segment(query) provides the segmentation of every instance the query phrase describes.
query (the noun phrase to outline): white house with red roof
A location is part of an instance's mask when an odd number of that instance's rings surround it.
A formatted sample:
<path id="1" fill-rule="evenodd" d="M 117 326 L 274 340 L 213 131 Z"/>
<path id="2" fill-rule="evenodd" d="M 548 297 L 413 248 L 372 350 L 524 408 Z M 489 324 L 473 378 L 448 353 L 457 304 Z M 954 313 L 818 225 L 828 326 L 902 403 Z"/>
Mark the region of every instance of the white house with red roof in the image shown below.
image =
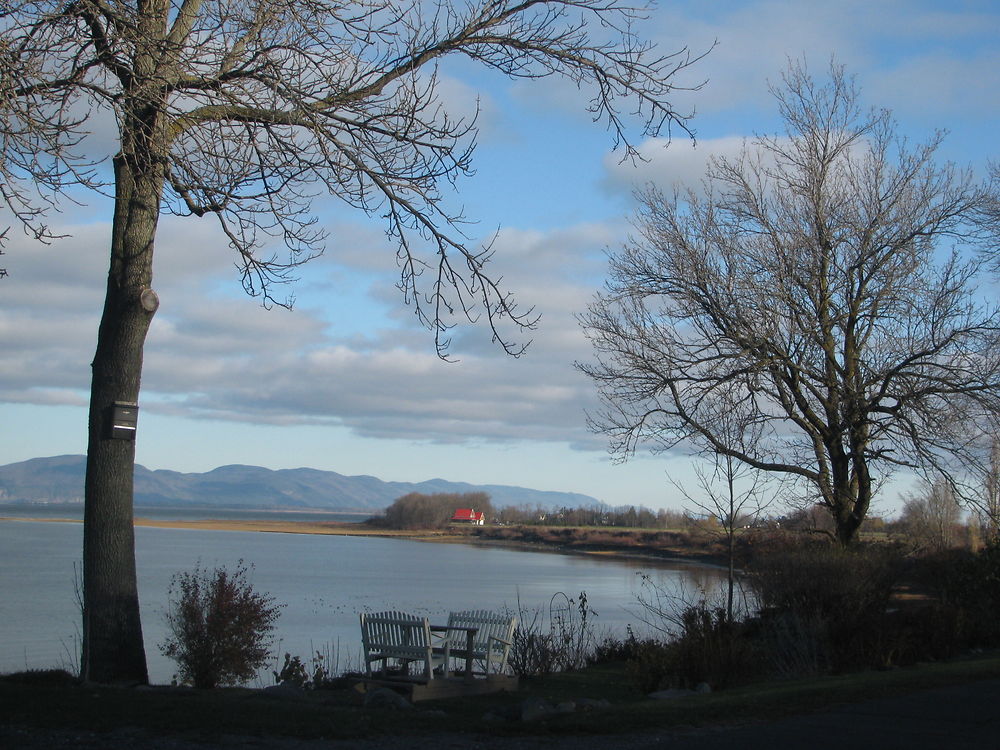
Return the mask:
<path id="1" fill-rule="evenodd" d="M 456 510 L 451 519 L 451 523 L 458 523 L 481 526 L 485 524 L 484 512 L 478 512 L 470 508 L 461 508 Z"/>

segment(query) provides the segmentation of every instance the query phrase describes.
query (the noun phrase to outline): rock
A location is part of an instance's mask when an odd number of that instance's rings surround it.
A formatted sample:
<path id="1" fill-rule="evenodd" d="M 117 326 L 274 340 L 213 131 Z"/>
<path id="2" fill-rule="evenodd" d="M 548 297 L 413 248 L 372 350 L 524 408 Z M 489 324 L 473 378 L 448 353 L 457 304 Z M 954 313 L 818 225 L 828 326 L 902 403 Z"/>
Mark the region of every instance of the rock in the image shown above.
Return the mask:
<path id="1" fill-rule="evenodd" d="M 555 712 L 564 714 L 573 713 L 576 711 L 576 703 L 573 701 L 566 701 L 558 703 L 555 707 Z"/>
<path id="2" fill-rule="evenodd" d="M 693 694 L 691 690 L 677 689 L 668 689 L 654 692 L 647 695 L 647 697 L 656 700 L 670 700 L 690 696 Z"/>
<path id="3" fill-rule="evenodd" d="M 487 715 L 493 717 L 493 721 L 521 721 L 521 706 L 503 706 L 493 708 Z"/>
<path id="4" fill-rule="evenodd" d="M 554 713 L 553 707 L 546 701 L 540 698 L 533 697 L 525 700 L 521 705 L 521 713 L 520 717 L 522 721 L 531 721 L 546 717 Z"/>
<path id="5" fill-rule="evenodd" d="M 364 706 L 367 708 L 373 708 L 395 710 L 412 710 L 413 705 L 398 693 L 388 688 L 378 688 L 365 694 Z"/>
<path id="6" fill-rule="evenodd" d="M 259 692 L 265 697 L 282 698 L 297 698 L 302 696 L 305 692 L 301 688 L 293 684 L 287 682 L 265 687 Z"/>
<path id="7" fill-rule="evenodd" d="M 706 682 L 701 682 L 695 687 L 694 692 L 701 694 L 711 693 L 712 689 L 710 685 Z"/>
<path id="8" fill-rule="evenodd" d="M 607 699 L 597 699 L 584 698 L 576 700 L 577 708 L 583 711 L 597 710 L 609 708 L 611 705 Z"/>
<path id="9" fill-rule="evenodd" d="M 495 722 L 507 722 L 521 720 L 522 708 L 519 706 L 506 706 L 504 707 L 495 707 L 486 713 L 483 717 L 484 721 Z"/>

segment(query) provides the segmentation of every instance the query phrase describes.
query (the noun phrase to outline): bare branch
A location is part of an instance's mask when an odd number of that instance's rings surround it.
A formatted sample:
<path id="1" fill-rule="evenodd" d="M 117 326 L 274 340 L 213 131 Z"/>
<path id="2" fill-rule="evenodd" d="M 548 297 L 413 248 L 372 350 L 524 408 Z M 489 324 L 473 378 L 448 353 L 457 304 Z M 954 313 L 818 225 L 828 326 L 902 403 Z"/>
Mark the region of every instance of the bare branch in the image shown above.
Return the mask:
<path id="1" fill-rule="evenodd" d="M 710 167 L 704 191 L 666 196 L 652 188 L 641 194 L 636 238 L 612 257 L 609 287 L 580 320 L 596 348 L 596 363 L 578 366 L 598 384 L 606 408 L 591 424 L 610 436 L 613 449 L 623 457 L 645 444 L 657 450 L 686 444 L 805 485 L 833 515 L 841 542 L 849 542 L 866 515 L 878 480 L 872 472 L 906 466 L 940 474 L 981 471 L 1000 410 L 1000 310 L 983 302 L 977 291 L 984 260 L 975 253 L 989 242 L 980 217 L 997 195 L 994 187 L 976 184 L 968 172 L 933 162 L 941 134 L 912 150 L 900 140 L 887 111 L 861 112 L 856 89 L 836 65 L 824 85 L 816 85 L 801 66 L 792 65 L 776 95 L 787 128 L 783 135 L 759 138 L 736 160 L 717 159 Z M 726 429 L 734 413 L 743 415 L 740 431 Z M 954 247 L 951 258 L 939 261 L 941 246 Z"/>
<path id="2" fill-rule="evenodd" d="M 326 238 L 312 212 L 312 200 L 326 192 L 369 214 L 386 218 L 388 234 L 399 244 L 400 288 L 421 322 L 433 330 L 438 350 L 445 357 L 448 331 L 456 315 L 472 320 L 483 318 L 504 350 L 516 356 L 523 350 L 500 327 L 531 331 L 538 319 L 532 310 L 522 311 L 489 270 L 490 247 L 470 247 L 461 231 L 462 211 L 446 210 L 442 187 L 469 173 L 476 136 L 475 122 L 451 118 L 438 92 L 436 64 L 448 55 L 463 55 L 514 78 L 565 77 L 589 90 L 594 119 L 604 122 L 627 157 L 638 156 L 628 123 L 637 122 L 640 136 L 653 136 L 677 127 L 689 134 L 686 116 L 675 111 L 668 100 L 682 72 L 700 57 L 684 50 L 662 56 L 633 32 L 644 12 L 614 0 L 487 0 L 460 5 L 438 2 L 344 4 L 336 0 L 255 0 L 249 3 L 209 0 L 125 4 L 94 0 L 20 0 L 11 7 L 0 41 L 0 104 L 8 114 L 0 195 L 37 237 L 46 236 L 42 218 L 53 197 L 36 194 L 39 186 L 57 193 L 74 182 L 99 187 L 81 157 L 86 123 L 98 110 L 112 110 L 122 132 L 122 158 L 138 163 L 150 155 L 157 159 L 166 182 L 165 210 L 217 217 L 238 256 L 245 288 L 271 304 L 270 285 L 290 278 L 290 270 L 323 250 Z M 284 260 L 267 248 L 279 237 L 290 253 Z"/>

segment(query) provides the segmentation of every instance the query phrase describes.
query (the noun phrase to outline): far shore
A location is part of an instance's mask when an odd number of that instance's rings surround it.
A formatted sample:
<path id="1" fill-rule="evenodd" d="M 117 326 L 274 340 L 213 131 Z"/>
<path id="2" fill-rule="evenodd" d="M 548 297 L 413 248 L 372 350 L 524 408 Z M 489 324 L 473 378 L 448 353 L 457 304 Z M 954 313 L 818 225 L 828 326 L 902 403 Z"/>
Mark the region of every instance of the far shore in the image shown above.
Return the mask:
<path id="1" fill-rule="evenodd" d="M 717 556 L 672 544 L 669 548 L 655 549 L 603 544 L 599 546 L 585 546 L 547 543 L 535 540 L 479 538 L 472 529 L 455 528 L 442 530 L 400 530 L 375 528 L 358 522 L 218 519 L 184 520 L 160 520 L 136 517 L 133 524 L 137 527 L 176 529 L 228 531 L 393 538 L 436 543 L 460 543 L 514 549 L 578 554 L 615 559 L 630 559 L 718 566 L 725 562 Z M 82 519 L 66 518 L 33 518 L 0 516 L 0 521 L 12 521 L 58 523 L 82 523 Z"/>
<path id="2" fill-rule="evenodd" d="M 403 538 L 432 541 L 468 541 L 463 538 L 445 539 L 455 535 L 445 531 L 422 530 L 418 531 L 408 531 L 370 528 L 359 523 L 345 522 L 284 521 L 225 519 L 176 520 L 158 520 L 137 516 L 134 520 L 134 526 L 141 527 L 198 530 L 208 530 L 319 535 L 370 536 Z M 0 521 L 16 521 L 66 523 L 83 523 L 81 518 L 37 518 L 0 516 Z"/>

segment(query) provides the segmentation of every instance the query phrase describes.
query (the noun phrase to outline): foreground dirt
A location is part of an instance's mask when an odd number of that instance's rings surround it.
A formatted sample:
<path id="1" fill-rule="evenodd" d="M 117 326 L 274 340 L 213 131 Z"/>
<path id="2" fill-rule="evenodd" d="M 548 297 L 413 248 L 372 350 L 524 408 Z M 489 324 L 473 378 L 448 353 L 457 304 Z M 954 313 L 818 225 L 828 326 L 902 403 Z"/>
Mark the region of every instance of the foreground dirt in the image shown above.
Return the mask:
<path id="1" fill-rule="evenodd" d="M 999 747 L 1000 715 L 995 709 L 1000 696 L 1000 679 L 987 679 L 907 694 L 838 705 L 821 710 L 770 721 L 745 722 L 737 725 L 602 735 L 549 737 L 541 736 L 508 738 L 479 734 L 443 733 L 418 737 L 387 737 L 364 740 L 302 740 L 224 735 L 210 740 L 194 737 L 160 737 L 127 727 L 104 734 L 66 730 L 29 731 L 0 725 L 0 747 L 33 750 L 79 750 L 141 748 L 153 750 L 206 750 L 210 748 L 245 748 L 249 750 L 545 750 L 743 750 L 762 748 L 825 750 L 875 746 L 881 750 L 977 750 Z"/>
<path id="2" fill-rule="evenodd" d="M 610 746 L 619 750 L 675 746 L 679 742 L 719 733 L 720 729 L 706 729 L 607 736 L 539 737 L 504 737 L 446 733 L 416 737 L 385 737 L 363 740 L 307 740 L 273 737 L 222 736 L 211 740 L 179 737 L 157 737 L 143 730 L 125 728 L 103 733 L 69 730 L 39 730 L 0 726 L 0 747 L 23 750 L 124 750 L 134 748 L 153 750 L 206 750 L 210 748 L 244 748 L 249 750 L 400 750 L 607 750 Z"/>

